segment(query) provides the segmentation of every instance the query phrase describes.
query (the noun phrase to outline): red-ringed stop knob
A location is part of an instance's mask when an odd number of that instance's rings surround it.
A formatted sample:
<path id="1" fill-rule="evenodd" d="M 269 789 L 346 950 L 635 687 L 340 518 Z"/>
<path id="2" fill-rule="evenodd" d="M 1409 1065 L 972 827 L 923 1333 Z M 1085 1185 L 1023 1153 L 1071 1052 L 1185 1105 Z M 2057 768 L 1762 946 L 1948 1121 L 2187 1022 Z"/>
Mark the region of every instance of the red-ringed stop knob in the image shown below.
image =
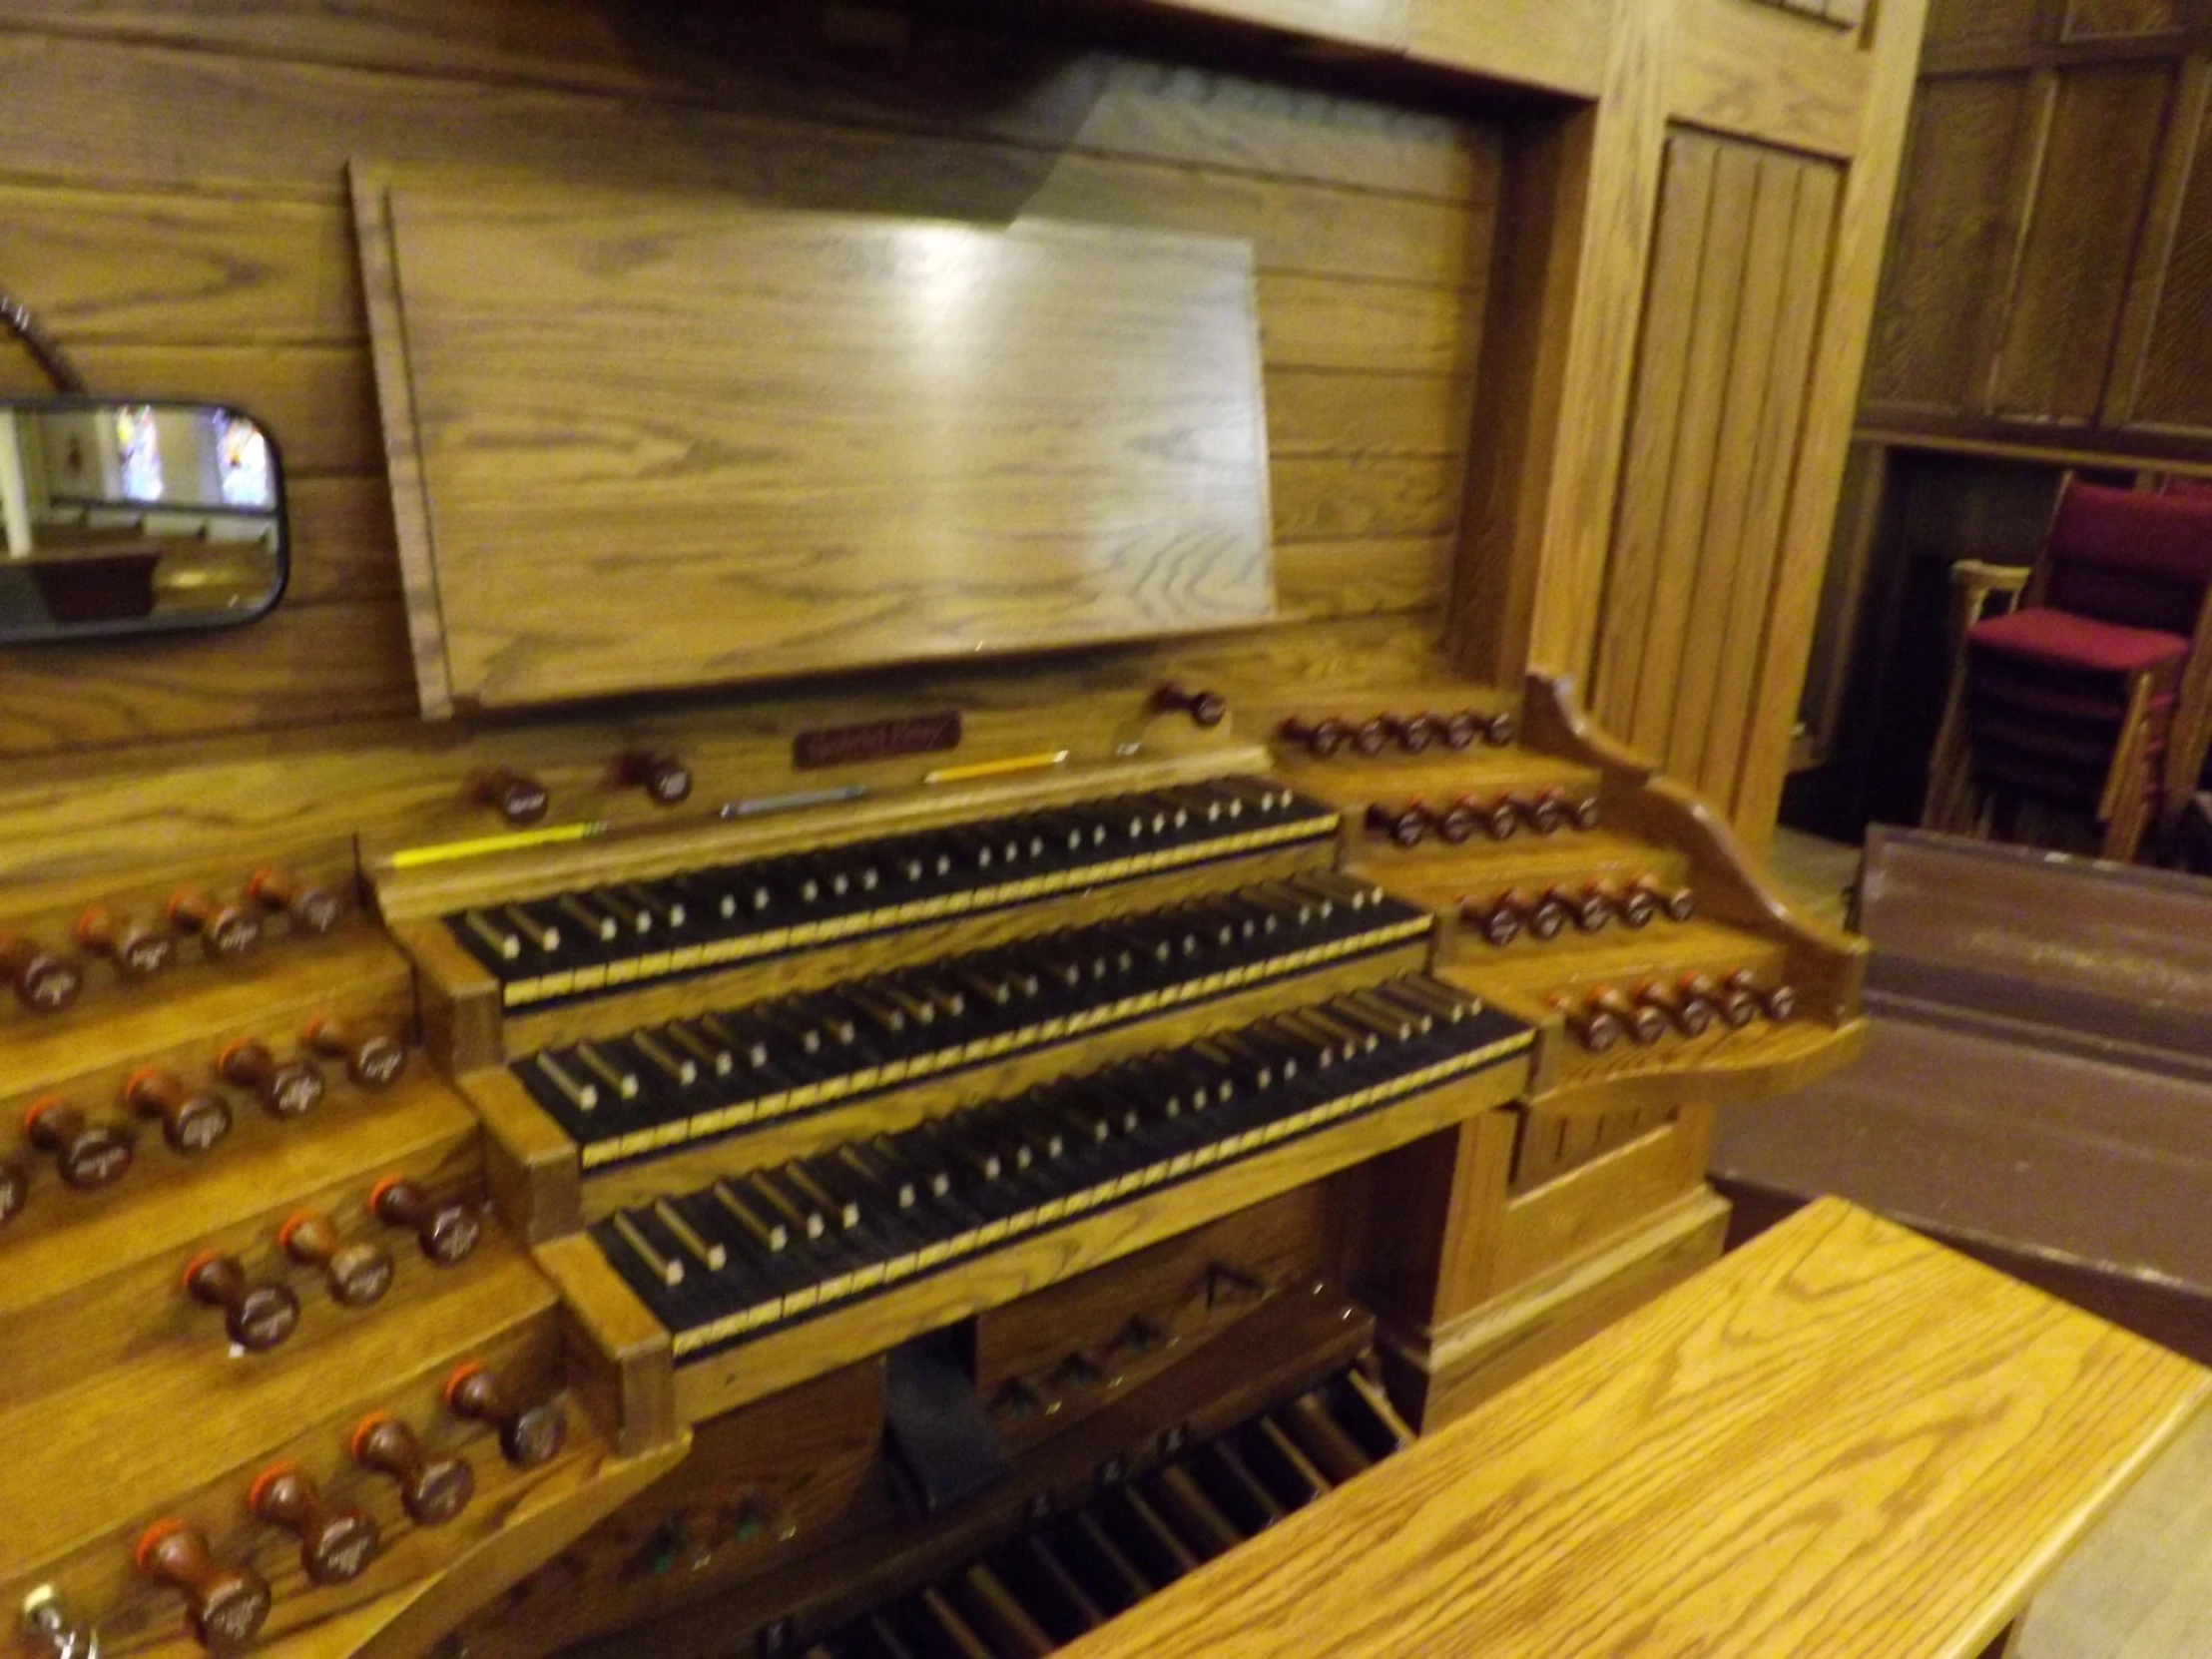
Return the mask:
<path id="1" fill-rule="evenodd" d="M 249 1488 L 248 1508 L 265 1523 L 290 1531 L 300 1539 L 302 1565 L 310 1581 L 324 1586 L 354 1580 L 374 1560 L 381 1542 L 377 1523 L 366 1510 L 353 1506 L 326 1503 L 312 1478 L 287 1461 L 265 1468 Z"/>
<path id="2" fill-rule="evenodd" d="M 1312 723 L 1293 715 L 1282 722 L 1278 732 L 1286 741 L 1303 745 L 1314 758 L 1327 759 L 1335 755 L 1348 741 L 1350 734 L 1342 719 L 1331 716 Z"/>
<path id="3" fill-rule="evenodd" d="M 28 1170 L 20 1158 L 10 1155 L 0 1155 L 0 1225 L 3 1225 L 21 1211 L 28 1198 L 29 1190 Z"/>
<path id="4" fill-rule="evenodd" d="M 1159 686 L 1152 695 L 1151 708 L 1156 713 L 1185 712 L 1194 723 L 1203 728 L 1217 727 L 1226 716 L 1228 706 L 1225 698 L 1211 690 L 1185 687 L 1178 682 L 1170 681 Z"/>
<path id="5" fill-rule="evenodd" d="M 1680 986 L 1685 993 L 1698 996 L 1710 1002 L 1730 1027 L 1739 1029 L 1747 1026 L 1758 1017 L 1760 1010 L 1759 1000 L 1748 991 L 1734 985 L 1724 986 L 1717 984 L 1706 974 L 1694 971 L 1683 975 Z"/>
<path id="6" fill-rule="evenodd" d="M 481 1224 L 477 1211 L 468 1204 L 451 1200 L 435 1200 L 413 1181 L 393 1175 L 378 1182 L 369 1195 L 368 1208 L 382 1223 L 415 1232 L 424 1256 L 439 1266 L 455 1266 L 472 1252 L 480 1238 Z"/>
<path id="7" fill-rule="evenodd" d="M 1546 835 L 1555 833 L 1570 823 L 1572 816 L 1562 792 L 1557 787 L 1547 787 L 1532 797 L 1515 797 L 1516 807 L 1529 827 L 1539 834 Z"/>
<path id="8" fill-rule="evenodd" d="M 1417 713 L 1410 716 L 1382 716 L 1385 733 L 1407 754 L 1424 753 L 1439 737 L 1439 724 L 1434 716 L 1426 713 Z"/>
<path id="9" fill-rule="evenodd" d="M 83 968 L 75 957 L 39 945 L 25 938 L 0 934 L 0 976 L 5 978 L 24 1007 L 36 1013 L 56 1013 L 75 1003 L 83 988 Z"/>
<path id="10" fill-rule="evenodd" d="M 32 1147 L 53 1155 L 63 1180 L 74 1189 L 91 1190 L 111 1184 L 129 1170 L 136 1146 L 130 1129 L 111 1122 L 89 1120 L 81 1110 L 56 1096 L 34 1102 L 25 1114 L 26 1134 Z"/>
<path id="11" fill-rule="evenodd" d="M 1509 793 L 1498 797 L 1480 809 L 1482 828 L 1491 839 L 1500 841 L 1511 838 L 1518 830 L 1521 821 L 1517 798 Z"/>
<path id="12" fill-rule="evenodd" d="M 1670 1022 L 1667 1016 L 1657 1008 L 1634 1001 L 1615 987 L 1599 986 L 1591 991 L 1587 1000 L 1589 1006 L 1620 1020 L 1635 1043 L 1644 1047 L 1657 1042 L 1667 1033 Z"/>
<path id="13" fill-rule="evenodd" d="M 303 1032 L 304 1043 L 314 1052 L 342 1061 L 349 1079 L 364 1089 L 380 1089 L 395 1083 L 406 1065 L 406 1048 L 400 1037 L 377 1031 L 356 1032 L 335 1015 L 323 1014 L 310 1021 Z"/>
<path id="14" fill-rule="evenodd" d="M 1437 735 L 1446 748 L 1455 752 L 1465 752 L 1482 736 L 1482 720 L 1474 711 L 1463 710 L 1438 719 Z"/>
<path id="15" fill-rule="evenodd" d="M 118 918 L 103 906 L 94 905 L 82 913 L 75 926 L 75 935 L 81 947 L 112 962 L 122 978 L 139 979 L 151 977 L 173 964 L 176 952 L 174 935 L 150 923 L 130 918 Z"/>
<path id="16" fill-rule="evenodd" d="M 618 758 L 614 774 L 621 785 L 641 789 L 656 806 L 674 808 L 689 799 L 693 789 L 693 778 L 688 766 L 671 754 L 647 751 L 631 751 Z"/>
<path id="17" fill-rule="evenodd" d="M 1465 843 L 1484 823 L 1484 811 L 1471 797 L 1462 795 L 1453 801 L 1433 822 L 1438 836 L 1448 844 L 1457 845 Z"/>
<path id="18" fill-rule="evenodd" d="M 243 1038 L 233 1040 L 218 1053 L 217 1070 L 227 1081 L 253 1092 L 269 1112 L 279 1117 L 296 1117 L 311 1110 L 324 1098 L 324 1081 L 312 1062 L 300 1057 L 279 1061 L 267 1044 L 257 1039 Z"/>
<path id="19" fill-rule="evenodd" d="M 546 818 L 550 805 L 549 790 L 536 779 L 513 770 L 497 769 L 475 775 L 470 782 L 470 796 L 479 804 L 497 811 L 507 823 L 520 827 L 533 825 Z"/>
<path id="20" fill-rule="evenodd" d="M 1709 1000 L 1653 980 L 1639 987 L 1636 998 L 1638 1002 L 1658 1010 L 1685 1036 L 1697 1037 L 1710 1028 L 1717 1013 Z"/>
<path id="21" fill-rule="evenodd" d="M 1789 1020 L 1794 1015 L 1797 993 L 1786 981 L 1761 986 L 1750 969 L 1738 969 L 1728 975 L 1724 983 L 1727 989 L 1748 995 L 1755 999 L 1761 1010 L 1770 1021 L 1782 1022 Z"/>
<path id="22" fill-rule="evenodd" d="M 1511 943 L 1523 930 L 1529 907 L 1524 896 L 1514 891 L 1508 891 L 1486 902 L 1462 897 L 1458 902 L 1458 915 L 1463 924 L 1481 933 L 1491 945 L 1501 947 Z"/>
<path id="23" fill-rule="evenodd" d="M 414 1432 L 390 1414 L 376 1413 L 360 1421 L 348 1442 L 352 1457 L 364 1467 L 392 1478 L 399 1486 L 402 1504 L 410 1517 L 420 1524 L 433 1525 L 450 1521 L 465 1508 L 473 1494 L 473 1473 L 468 1463 L 458 1457 L 429 1457 Z"/>
<path id="24" fill-rule="evenodd" d="M 1610 1012 L 1586 1003 L 1573 1003 L 1562 993 L 1551 993 L 1546 999 L 1548 1004 L 1559 1011 L 1569 1032 L 1573 1034 L 1584 1049 L 1593 1053 L 1601 1053 L 1613 1047 L 1625 1033 L 1625 1025 Z"/>
<path id="25" fill-rule="evenodd" d="M 248 882 L 248 895 L 268 910 L 284 914 L 296 931 L 317 935 L 329 933 L 344 915 L 345 899 L 339 890 L 304 878 L 292 871 L 265 867 L 256 871 Z"/>
<path id="26" fill-rule="evenodd" d="M 1685 923 L 1694 917 L 1697 906 L 1694 891 L 1688 886 L 1663 886 L 1656 877 L 1647 874 L 1637 878 L 1632 884 L 1635 890 L 1649 894 L 1660 910 L 1672 920 Z"/>
<path id="27" fill-rule="evenodd" d="M 187 888 L 174 893 L 167 904 L 168 915 L 176 925 L 201 936 L 209 957 L 234 960 L 249 956 L 260 947 L 263 926 L 257 912 L 243 904 L 219 900 L 203 891 Z"/>
<path id="28" fill-rule="evenodd" d="M 281 1344 L 296 1328 L 299 1312 L 297 1297 L 283 1284 L 252 1285 L 237 1258 L 211 1250 L 194 1258 L 184 1272 L 184 1287 L 194 1300 L 225 1312 L 226 1331 L 237 1346 L 252 1352 L 267 1352 Z"/>
<path id="29" fill-rule="evenodd" d="M 322 1269 L 333 1300 L 346 1307 L 365 1307 L 378 1301 L 390 1286 L 394 1270 L 391 1255 L 378 1244 L 367 1242 L 344 1243 L 330 1219 L 315 1211 L 299 1211 L 287 1219 L 278 1230 L 277 1244 L 292 1261 Z"/>
<path id="30" fill-rule="evenodd" d="M 1351 734 L 1352 747 L 1361 755 L 1372 758 L 1381 755 L 1388 746 L 1390 738 L 1386 717 L 1378 715 L 1356 725 Z"/>
<path id="31" fill-rule="evenodd" d="M 1365 814 L 1365 824 L 1370 830 L 1388 839 L 1397 846 L 1409 848 L 1419 845 L 1431 827 L 1431 814 L 1422 802 L 1415 800 L 1396 807 L 1378 802 L 1370 804 Z"/>
<path id="32" fill-rule="evenodd" d="M 1648 925 L 1660 913 L 1661 907 L 1658 897 L 1645 883 L 1636 882 L 1624 887 L 1616 881 L 1602 877 L 1591 884 L 1591 890 L 1603 896 L 1620 919 L 1630 928 L 1641 928 Z"/>
<path id="33" fill-rule="evenodd" d="M 193 1156 L 210 1150 L 230 1132 L 233 1120 L 229 1104 L 215 1090 L 189 1087 L 174 1071 L 150 1066 L 134 1072 L 123 1087 L 123 1102 L 138 1115 L 160 1121 L 165 1141 L 176 1152 Z"/>
<path id="34" fill-rule="evenodd" d="M 1571 920 L 1581 932 L 1601 931 L 1611 919 L 1612 910 L 1602 895 L 1587 889 L 1579 892 L 1554 885 L 1546 888 L 1545 897 L 1557 904 L 1566 918 Z"/>
<path id="35" fill-rule="evenodd" d="M 518 1468 L 540 1465 L 557 1456 L 565 1441 L 567 1426 L 566 1412 L 557 1400 L 548 1399 L 526 1407 L 513 1400 L 495 1376 L 478 1363 L 469 1361 L 457 1369 L 444 1383 L 443 1396 L 449 1408 L 459 1416 L 497 1427 L 503 1456 Z"/>
<path id="36" fill-rule="evenodd" d="M 217 1654 L 237 1653 L 247 1647 L 259 1633 L 271 1609 L 272 1595 L 269 1584 L 249 1566 L 225 1566 L 217 1561 L 204 1535 L 178 1518 L 158 1522 L 141 1537 L 134 1553 L 138 1568 L 149 1577 L 184 1594 L 192 1628 L 201 1643 Z"/>

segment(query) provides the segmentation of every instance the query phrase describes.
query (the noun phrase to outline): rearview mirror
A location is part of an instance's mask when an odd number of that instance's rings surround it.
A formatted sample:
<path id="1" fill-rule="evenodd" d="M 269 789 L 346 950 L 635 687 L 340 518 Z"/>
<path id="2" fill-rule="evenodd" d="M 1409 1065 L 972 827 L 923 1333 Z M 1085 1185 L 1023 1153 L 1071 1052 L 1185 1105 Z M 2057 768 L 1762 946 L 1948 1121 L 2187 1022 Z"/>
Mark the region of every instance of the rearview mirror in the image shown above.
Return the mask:
<path id="1" fill-rule="evenodd" d="M 0 643 L 55 640 L 237 625 L 266 614 L 281 596 L 289 569 L 280 457 L 265 427 L 239 409 L 220 405 L 65 396 L 0 402 Z"/>

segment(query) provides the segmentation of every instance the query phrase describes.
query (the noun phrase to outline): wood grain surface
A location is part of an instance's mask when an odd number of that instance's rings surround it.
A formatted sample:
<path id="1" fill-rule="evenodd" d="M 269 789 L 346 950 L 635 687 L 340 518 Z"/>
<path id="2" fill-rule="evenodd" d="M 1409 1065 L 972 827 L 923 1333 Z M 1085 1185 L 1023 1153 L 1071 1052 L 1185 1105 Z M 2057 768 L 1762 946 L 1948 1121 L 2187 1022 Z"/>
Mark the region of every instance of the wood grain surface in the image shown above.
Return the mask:
<path id="1" fill-rule="evenodd" d="M 2212 1393 L 2205 1371 L 1839 1202 L 1823 1201 L 1409 1451 L 1069 1647 L 1071 1657 L 1215 1655 L 1231 1629 L 1240 1655 L 1305 1654 L 1321 1629 L 1338 1655 L 1460 1653 L 1552 1659 L 1568 1654 L 1969 1659 L 2018 1611 L 2036 1581 Z"/>
<path id="2" fill-rule="evenodd" d="M 1238 244 L 1033 225 L 1006 233 L 950 224 L 753 213 L 707 198 L 582 202 L 553 191 L 488 196 L 399 179 L 386 195 L 450 695 L 490 707 L 1199 630 L 1272 615 L 1266 444 L 1249 254 Z"/>

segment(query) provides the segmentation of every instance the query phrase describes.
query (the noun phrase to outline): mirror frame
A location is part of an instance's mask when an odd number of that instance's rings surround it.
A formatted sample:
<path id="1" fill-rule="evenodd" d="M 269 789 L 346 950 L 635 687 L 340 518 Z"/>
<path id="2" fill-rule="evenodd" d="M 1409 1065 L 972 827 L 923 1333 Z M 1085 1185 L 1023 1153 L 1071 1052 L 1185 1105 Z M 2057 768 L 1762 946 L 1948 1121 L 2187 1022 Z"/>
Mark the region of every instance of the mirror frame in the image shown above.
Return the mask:
<path id="1" fill-rule="evenodd" d="M 136 405 L 166 409 L 214 409 L 250 420 L 261 432 L 269 450 L 272 476 L 277 501 L 275 584 L 266 602 L 250 612 L 222 612 L 168 619 L 159 616 L 76 625 L 43 637 L 0 637 L 0 649 L 59 647 L 85 641 L 158 635 L 226 631 L 261 621 L 274 611 L 289 589 L 292 550 L 288 506 L 287 475 L 279 445 L 270 424 L 251 409 L 233 402 L 166 396 L 96 395 L 71 392 L 38 396 L 0 395 L 0 418 L 21 409 L 72 412 Z"/>

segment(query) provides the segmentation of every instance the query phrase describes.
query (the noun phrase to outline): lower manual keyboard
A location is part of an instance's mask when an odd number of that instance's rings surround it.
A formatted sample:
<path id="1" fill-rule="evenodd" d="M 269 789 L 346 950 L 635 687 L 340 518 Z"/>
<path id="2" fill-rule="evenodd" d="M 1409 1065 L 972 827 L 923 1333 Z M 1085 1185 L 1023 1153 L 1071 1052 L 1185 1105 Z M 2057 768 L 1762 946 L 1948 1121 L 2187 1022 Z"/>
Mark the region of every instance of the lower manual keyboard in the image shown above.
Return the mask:
<path id="1" fill-rule="evenodd" d="M 591 1229 L 608 1260 L 671 1331 L 678 1356 L 696 1356 L 790 1324 L 1393 1102 L 1512 1058 L 1533 1041 L 1529 1028 L 1433 979 L 1412 975 L 1087 1074 L 1061 1077 L 1012 1097 L 947 1114 L 895 1135 L 873 1137 L 614 1214 Z"/>

